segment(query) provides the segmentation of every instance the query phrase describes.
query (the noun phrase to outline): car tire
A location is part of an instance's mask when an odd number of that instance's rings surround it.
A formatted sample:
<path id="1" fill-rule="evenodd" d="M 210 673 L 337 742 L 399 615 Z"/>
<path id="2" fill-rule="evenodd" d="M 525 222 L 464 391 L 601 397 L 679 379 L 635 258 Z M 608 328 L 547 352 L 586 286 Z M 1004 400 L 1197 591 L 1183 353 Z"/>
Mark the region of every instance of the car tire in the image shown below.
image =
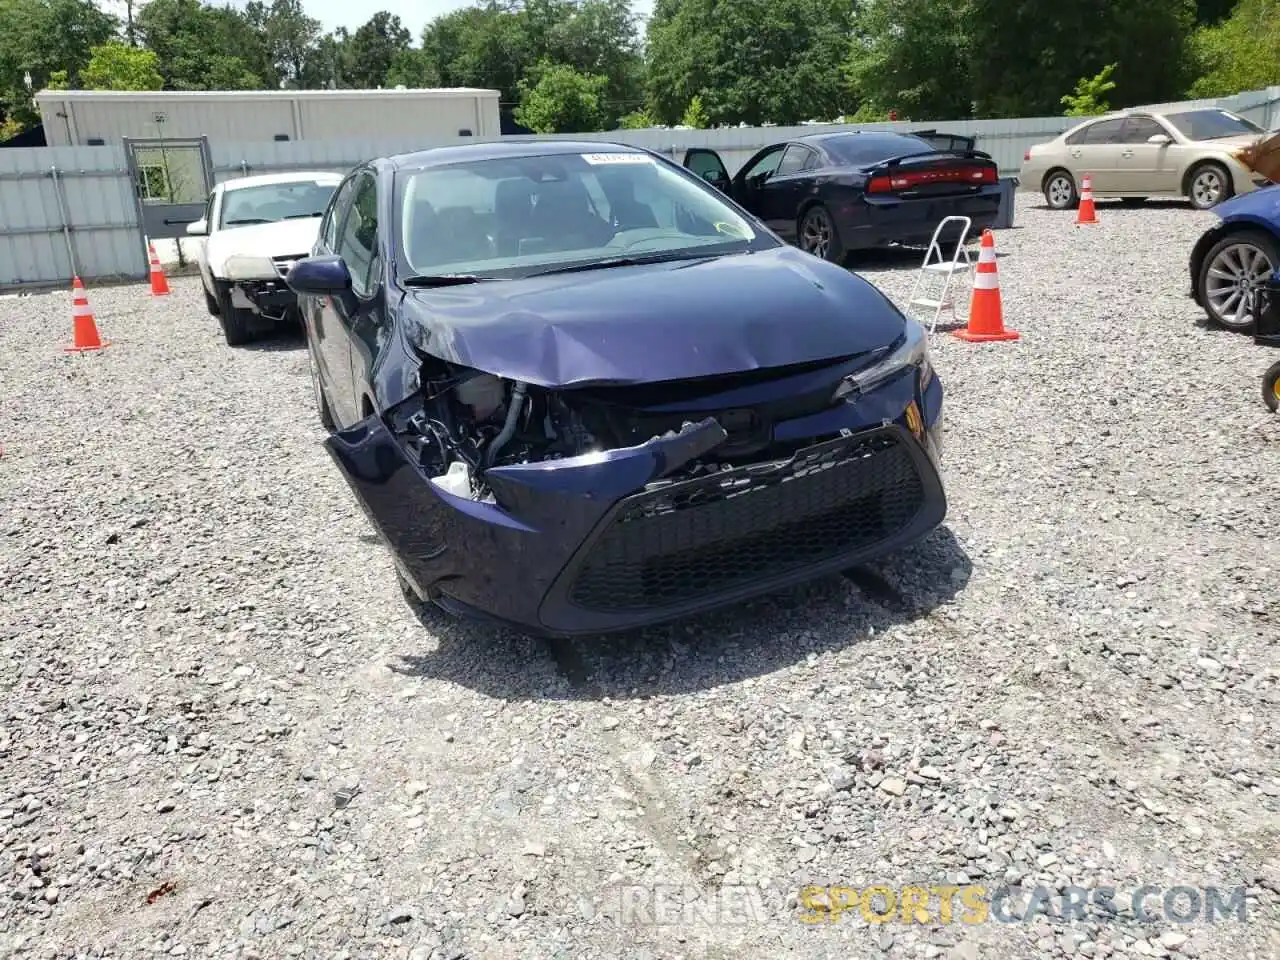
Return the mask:
<path id="1" fill-rule="evenodd" d="M 307 347 L 308 362 L 319 419 L 325 430 L 332 433 L 336 431 L 336 425 L 319 377 L 317 366 L 311 348 Z"/>
<path id="2" fill-rule="evenodd" d="M 228 346 L 240 346 L 248 343 L 253 339 L 250 326 L 252 315 L 250 311 L 237 308 L 232 303 L 230 289 L 225 289 L 219 292 L 218 298 L 220 323 L 222 327 L 225 340 Z"/>
<path id="3" fill-rule="evenodd" d="M 1051 171 L 1046 175 L 1042 184 L 1042 191 L 1047 205 L 1054 210 L 1064 210 L 1071 209 L 1077 206 L 1079 201 L 1079 192 L 1073 176 L 1066 170 L 1058 169 Z"/>
<path id="4" fill-rule="evenodd" d="M 1280 361 L 1270 367 L 1264 375 L 1262 385 L 1263 400 L 1268 409 L 1273 412 L 1280 412 Z"/>
<path id="5" fill-rule="evenodd" d="M 1230 175 L 1224 166 L 1214 162 L 1206 162 L 1197 165 L 1188 174 L 1186 192 L 1192 207 L 1198 210 L 1207 210 L 1231 197 L 1234 192 Z"/>
<path id="6" fill-rule="evenodd" d="M 218 301 L 208 290 L 202 282 L 202 290 L 208 311 L 211 315 L 216 317 L 220 315 L 220 307 Z"/>
<path id="7" fill-rule="evenodd" d="M 804 211 L 797 224 L 797 245 L 804 251 L 833 263 L 842 264 L 845 257 L 844 248 L 830 213 L 824 205 L 818 203 Z"/>
<path id="8" fill-rule="evenodd" d="M 1237 306 L 1240 301 L 1231 297 L 1238 290 L 1245 297 L 1259 280 L 1264 280 L 1280 266 L 1280 241 L 1269 234 L 1255 230 L 1232 232 L 1216 242 L 1205 254 L 1196 277 L 1198 300 L 1203 306 L 1209 325 L 1220 327 L 1233 332 L 1247 332 L 1253 325 L 1254 319 L 1250 313 L 1238 319 L 1233 315 L 1228 316 L 1225 311 Z M 1234 275 L 1226 285 L 1219 288 L 1221 293 L 1209 291 L 1210 273 L 1214 271 Z M 1223 282 L 1224 278 L 1215 276 L 1216 281 Z"/>

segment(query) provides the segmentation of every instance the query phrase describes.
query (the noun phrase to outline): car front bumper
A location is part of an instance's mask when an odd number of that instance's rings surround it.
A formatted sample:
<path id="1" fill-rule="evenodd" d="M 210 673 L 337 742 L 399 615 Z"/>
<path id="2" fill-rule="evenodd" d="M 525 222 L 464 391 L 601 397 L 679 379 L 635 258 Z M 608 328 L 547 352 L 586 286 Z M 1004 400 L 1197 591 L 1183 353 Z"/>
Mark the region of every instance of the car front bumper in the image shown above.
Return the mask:
<path id="1" fill-rule="evenodd" d="M 669 483 L 654 480 L 678 453 L 679 436 L 603 455 L 501 467 L 486 472 L 496 500 L 480 501 L 443 491 L 409 460 L 382 420 L 376 417 L 328 439 L 328 449 L 393 554 L 398 568 L 417 592 L 455 614 L 504 622 L 535 634 L 562 636 L 599 634 L 665 622 L 833 573 L 922 539 L 945 519 L 947 505 L 937 459 L 941 441 L 942 386 L 936 378 L 920 393 L 916 368 L 852 402 L 774 426 L 776 441 L 804 444 L 789 461 L 739 468 Z"/>
<path id="2" fill-rule="evenodd" d="M 270 278 L 224 281 L 229 291 L 232 304 L 236 308 L 250 311 L 267 319 L 282 319 L 288 314 L 296 312 L 297 306 L 297 296 L 280 277 Z"/>

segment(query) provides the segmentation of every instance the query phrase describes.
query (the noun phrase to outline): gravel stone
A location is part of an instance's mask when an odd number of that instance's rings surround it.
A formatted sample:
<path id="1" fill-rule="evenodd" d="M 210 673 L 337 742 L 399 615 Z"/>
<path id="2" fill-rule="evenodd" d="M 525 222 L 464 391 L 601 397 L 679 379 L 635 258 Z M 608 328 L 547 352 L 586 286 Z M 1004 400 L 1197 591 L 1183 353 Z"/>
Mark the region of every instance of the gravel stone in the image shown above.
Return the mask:
<path id="1" fill-rule="evenodd" d="M 145 285 L 88 287 L 108 350 L 71 356 L 68 291 L 0 300 L 0 956 L 247 958 L 777 956 L 816 958 L 871 953 L 890 932 L 889 956 L 1001 960 L 1078 956 L 1272 957 L 1270 929 L 1280 903 L 1277 713 L 1279 709 L 1280 421 L 1261 406 L 1258 383 L 1271 358 L 1247 338 L 1202 328 L 1186 291 L 1189 248 L 1216 218 L 1175 203 L 1099 204 L 1100 225 L 1085 229 L 1021 195 L 1015 229 L 996 233 L 1006 323 L 1022 340 L 974 346 L 937 332 L 932 357 L 947 390 L 945 450 L 948 523 L 919 546 L 869 566 L 875 577 L 834 578 L 642 634 L 552 644 L 406 605 L 389 559 L 323 447 L 305 355 L 297 338 L 227 349 L 193 278 L 171 277 L 172 296 L 152 299 Z M 1114 917 L 1090 906 L 1085 922 L 953 924 L 948 948 L 925 925 L 799 924 L 804 885 L 934 885 L 951 877 L 1064 897 L 1067 885 L 1116 888 Z M 1250 886 L 1253 921 L 1178 928 L 1192 939 L 1169 948 L 1167 923 L 1139 924 L 1127 897 L 1142 886 Z M 921 252 L 857 255 L 852 266 L 903 304 Z M 755 905 L 750 922 L 707 923 L 708 904 Z"/>

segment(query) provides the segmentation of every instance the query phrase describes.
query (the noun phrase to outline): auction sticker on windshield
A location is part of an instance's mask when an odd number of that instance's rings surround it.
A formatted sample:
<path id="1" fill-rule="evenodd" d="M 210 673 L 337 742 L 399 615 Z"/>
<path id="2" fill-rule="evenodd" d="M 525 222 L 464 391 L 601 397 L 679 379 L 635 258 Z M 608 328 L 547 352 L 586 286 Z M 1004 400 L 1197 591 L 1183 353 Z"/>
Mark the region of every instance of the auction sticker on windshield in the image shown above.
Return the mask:
<path id="1" fill-rule="evenodd" d="M 583 159 L 587 162 L 594 165 L 605 164 L 631 163 L 642 164 L 650 163 L 651 159 L 648 155 L 637 153 L 595 153 L 591 154 L 583 154 Z"/>

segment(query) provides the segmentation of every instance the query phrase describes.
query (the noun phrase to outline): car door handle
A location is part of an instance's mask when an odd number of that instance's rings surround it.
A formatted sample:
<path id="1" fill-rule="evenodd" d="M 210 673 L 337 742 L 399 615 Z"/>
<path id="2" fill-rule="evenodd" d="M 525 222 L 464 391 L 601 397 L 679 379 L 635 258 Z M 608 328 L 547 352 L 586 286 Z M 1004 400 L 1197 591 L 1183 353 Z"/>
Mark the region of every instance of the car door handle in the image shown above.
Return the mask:
<path id="1" fill-rule="evenodd" d="M 1127 149 L 1122 152 L 1121 156 L 1125 158 L 1131 158 L 1133 155 L 1133 149 Z"/>
<path id="2" fill-rule="evenodd" d="M 1071 150 L 1071 156 L 1074 158 L 1078 158 L 1081 156 L 1081 152 L 1079 149 Z"/>

